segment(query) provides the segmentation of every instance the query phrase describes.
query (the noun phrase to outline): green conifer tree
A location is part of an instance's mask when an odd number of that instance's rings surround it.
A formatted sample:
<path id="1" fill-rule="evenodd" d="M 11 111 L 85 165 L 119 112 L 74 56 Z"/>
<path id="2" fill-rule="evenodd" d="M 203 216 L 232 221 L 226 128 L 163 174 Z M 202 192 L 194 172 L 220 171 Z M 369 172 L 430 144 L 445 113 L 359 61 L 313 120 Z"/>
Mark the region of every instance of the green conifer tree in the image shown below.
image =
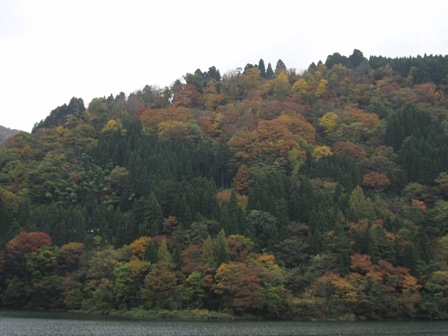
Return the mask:
<path id="1" fill-rule="evenodd" d="M 181 246 L 177 244 L 178 245 L 175 245 L 172 256 L 172 261 L 176 266 L 179 270 L 181 268 L 183 264 L 183 260 Z"/>
<path id="2" fill-rule="evenodd" d="M 158 252 L 159 250 L 159 244 L 153 239 L 151 239 L 146 246 L 144 258 L 144 260 L 149 262 L 152 264 L 156 264 L 159 260 Z"/>
<path id="3" fill-rule="evenodd" d="M 270 80 L 270 79 L 274 78 L 274 72 L 272 68 L 271 63 L 268 63 L 268 66 L 266 70 L 266 79 Z"/>
<path id="4" fill-rule="evenodd" d="M 282 60 L 280 58 L 277 62 L 275 73 L 277 74 L 281 71 L 285 71 L 287 70 L 286 66 Z"/>
<path id="5" fill-rule="evenodd" d="M 122 246 L 124 243 L 124 239 L 126 227 L 125 216 L 121 211 L 120 207 L 118 206 L 116 210 L 115 209 L 114 217 L 112 222 L 113 234 L 113 235 L 112 241 L 115 247 Z"/>
<path id="6" fill-rule="evenodd" d="M 4 246 L 2 244 L 7 242 L 10 238 L 7 234 L 9 229 L 9 227 L 12 223 L 12 217 L 5 203 L 1 197 L 0 200 L 0 246 Z"/>
<path id="7" fill-rule="evenodd" d="M 17 214 L 16 219 L 21 227 L 25 228 L 29 231 L 32 231 L 27 227 L 29 227 L 30 211 L 30 202 L 28 198 L 25 198 L 19 205 Z"/>
<path id="8" fill-rule="evenodd" d="M 161 207 L 155 195 L 155 193 L 151 193 L 148 201 L 145 208 L 145 220 L 148 224 L 149 234 L 151 236 L 155 236 L 159 235 L 162 231 L 163 216 L 163 212 Z"/>
<path id="9" fill-rule="evenodd" d="M 260 59 L 259 62 L 258 67 L 260 74 L 260 75 L 262 78 L 266 78 L 266 71 L 265 64 L 263 60 L 264 59 Z"/>
<path id="10" fill-rule="evenodd" d="M 54 226 L 52 231 L 50 235 L 51 236 L 54 243 L 56 245 L 60 246 L 68 242 L 67 235 L 67 231 L 65 221 L 63 218 L 61 221 Z"/>
<path id="11" fill-rule="evenodd" d="M 224 229 L 221 229 L 218 234 L 216 238 L 216 260 L 218 268 L 220 264 L 223 263 L 227 262 L 229 258 L 228 255 L 228 247 Z"/>
<path id="12" fill-rule="evenodd" d="M 159 246 L 157 255 L 158 257 L 158 262 L 164 261 L 165 262 L 171 262 L 171 255 L 169 251 L 165 240 L 162 240 L 162 241 Z"/>
<path id="13" fill-rule="evenodd" d="M 207 263 L 211 265 L 214 265 L 216 259 L 215 257 L 213 241 L 210 235 L 209 234 L 207 238 L 204 242 L 202 255 L 202 259 Z"/>
<path id="14" fill-rule="evenodd" d="M 364 193 L 361 187 L 357 186 L 352 192 L 350 196 L 349 201 L 348 218 L 353 221 L 357 221 L 363 219 L 370 219 L 374 216 L 374 212 L 373 205 L 370 198 L 365 198 Z"/>
<path id="15" fill-rule="evenodd" d="M 230 217 L 227 205 L 225 204 L 224 203 L 221 207 L 220 225 L 221 229 L 227 232 L 229 231 L 230 223 Z"/>

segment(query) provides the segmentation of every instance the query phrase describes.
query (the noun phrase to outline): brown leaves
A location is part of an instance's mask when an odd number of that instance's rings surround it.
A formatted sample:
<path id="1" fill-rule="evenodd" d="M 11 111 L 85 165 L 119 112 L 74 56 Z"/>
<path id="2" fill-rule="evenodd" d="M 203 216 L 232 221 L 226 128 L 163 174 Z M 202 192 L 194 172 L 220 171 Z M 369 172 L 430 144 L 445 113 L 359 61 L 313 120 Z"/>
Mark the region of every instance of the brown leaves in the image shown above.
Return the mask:
<path id="1" fill-rule="evenodd" d="M 132 252 L 132 259 L 136 259 L 143 260 L 148 243 L 151 242 L 152 238 L 147 236 L 143 236 L 133 241 L 129 246 L 129 247 Z"/>
<path id="2" fill-rule="evenodd" d="M 362 185 L 366 187 L 370 187 L 374 189 L 375 191 L 380 192 L 384 191 L 391 183 L 391 182 L 388 177 L 384 174 L 379 172 L 369 172 L 364 175 L 362 181 Z"/>
<path id="3" fill-rule="evenodd" d="M 249 173 L 247 165 L 242 164 L 238 169 L 233 181 L 235 189 L 238 193 L 242 195 L 246 195 L 248 194 L 249 186 Z"/>
<path id="4" fill-rule="evenodd" d="M 27 253 L 36 252 L 41 246 L 45 245 L 52 246 L 52 241 L 49 235 L 43 232 L 32 232 L 30 233 L 22 231 L 17 236 L 10 240 L 6 246 L 7 253 L 17 256 L 23 255 Z"/>
<path id="5" fill-rule="evenodd" d="M 362 162 L 366 157 L 366 154 L 364 150 L 359 146 L 352 142 L 348 141 L 339 141 L 341 142 L 336 142 L 333 146 L 333 151 L 339 155 L 343 155 L 348 156 L 355 160 L 358 163 Z"/>

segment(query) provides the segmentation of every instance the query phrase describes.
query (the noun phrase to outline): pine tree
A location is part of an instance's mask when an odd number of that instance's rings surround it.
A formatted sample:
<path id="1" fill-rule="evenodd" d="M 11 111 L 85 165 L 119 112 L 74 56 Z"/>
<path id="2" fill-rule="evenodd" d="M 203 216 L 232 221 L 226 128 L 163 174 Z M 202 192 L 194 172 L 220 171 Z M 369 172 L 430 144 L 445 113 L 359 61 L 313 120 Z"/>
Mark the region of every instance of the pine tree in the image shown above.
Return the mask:
<path id="1" fill-rule="evenodd" d="M 101 204 L 101 205 L 96 206 L 93 212 L 91 223 L 91 232 L 95 235 L 103 236 L 103 234 L 107 236 L 108 234 L 107 232 L 103 232 L 104 229 L 107 228 L 106 210 L 105 206 Z"/>
<path id="2" fill-rule="evenodd" d="M 241 215 L 241 209 L 238 203 L 237 196 L 235 190 L 232 190 L 229 202 L 226 206 L 228 210 L 229 217 L 228 232 L 229 235 L 234 234 L 239 234 L 240 232 L 239 223 Z"/>
<path id="3" fill-rule="evenodd" d="M 21 227 L 25 228 L 29 231 L 33 231 L 29 229 L 30 209 L 30 202 L 28 198 L 25 198 L 19 205 L 16 219 Z"/>
<path id="4" fill-rule="evenodd" d="M 264 59 L 260 59 L 259 62 L 258 67 L 260 74 L 260 75 L 262 78 L 266 78 L 266 71 L 265 64 L 263 60 Z"/>
<path id="5" fill-rule="evenodd" d="M 113 235 L 113 239 L 112 239 L 115 246 L 122 246 L 124 243 L 124 239 L 126 231 L 126 226 L 125 217 L 121 211 L 120 207 L 117 207 L 117 208 L 114 214 L 113 225 L 113 227 L 115 231 Z"/>
<path id="6" fill-rule="evenodd" d="M 354 49 L 353 53 L 348 58 L 348 65 L 352 68 L 358 67 L 365 59 L 362 52 L 360 50 L 356 49 Z"/>
<path id="7" fill-rule="evenodd" d="M 282 198 L 283 199 L 279 199 L 276 203 L 276 211 L 275 215 L 277 219 L 277 223 L 278 229 L 279 240 L 282 241 L 287 238 L 288 238 L 288 234 L 287 225 L 289 224 L 290 220 L 288 214 L 287 204 L 286 200 Z"/>
<path id="8" fill-rule="evenodd" d="M 208 79 L 213 79 L 219 82 L 220 80 L 221 82 L 221 75 L 219 70 L 214 66 L 210 67 L 207 73 L 208 77 Z"/>
<path id="9" fill-rule="evenodd" d="M 177 244 L 176 246 L 175 244 L 174 250 L 172 256 L 172 261 L 176 266 L 179 270 L 181 268 L 183 264 L 183 260 L 181 246 Z"/>
<path id="10" fill-rule="evenodd" d="M 318 254 L 321 252 L 322 248 L 322 240 L 319 232 L 317 231 L 313 232 L 310 230 L 307 236 L 306 241 L 309 247 L 309 250 L 310 254 Z"/>
<path id="11" fill-rule="evenodd" d="M 272 68 L 271 63 L 268 63 L 268 66 L 266 72 L 266 79 L 270 80 L 270 79 L 274 78 L 274 72 Z"/>
<path id="12" fill-rule="evenodd" d="M 349 251 L 348 249 L 344 249 L 337 253 L 338 270 L 341 275 L 346 275 L 350 273 L 350 260 Z"/>
<path id="13" fill-rule="evenodd" d="M 167 262 L 171 262 L 171 255 L 168 250 L 167 245 L 165 240 L 163 240 L 160 244 L 158 250 L 157 257 L 158 255 L 158 262 L 163 262 L 161 261 Z"/>
<path id="14" fill-rule="evenodd" d="M 285 71 L 287 70 L 286 66 L 282 60 L 280 58 L 277 63 L 275 73 L 278 75 L 280 71 Z"/>
<path id="15" fill-rule="evenodd" d="M 228 229 L 229 235 L 235 234 L 239 234 L 239 229 L 238 224 L 237 213 L 233 211 L 229 211 L 229 220 Z"/>
<path id="16" fill-rule="evenodd" d="M 10 237 L 7 234 L 9 227 L 12 223 L 12 217 L 5 203 L 1 197 L 0 200 L 0 247 L 4 243 L 9 240 Z"/>
<path id="17" fill-rule="evenodd" d="M 212 239 L 210 235 L 209 234 L 207 238 L 204 242 L 203 247 L 202 258 L 205 262 L 211 264 L 209 265 L 214 265 L 215 260 L 215 256 L 213 243 Z"/>
<path id="18" fill-rule="evenodd" d="M 163 216 L 163 212 L 161 207 L 155 195 L 155 193 L 151 193 L 148 201 L 145 208 L 145 220 L 148 224 L 149 234 L 151 236 L 155 236 L 159 235 L 162 231 Z"/>
<path id="19" fill-rule="evenodd" d="M 67 235 L 67 231 L 65 221 L 63 218 L 53 229 L 50 235 L 51 236 L 54 243 L 56 245 L 60 246 L 68 242 Z"/>
<path id="20" fill-rule="evenodd" d="M 419 259 L 417 251 L 418 250 L 413 242 L 406 242 L 403 252 L 403 265 L 409 269 L 412 274 L 417 274 L 418 270 L 418 261 Z"/>
<path id="21" fill-rule="evenodd" d="M 374 212 L 373 205 L 370 198 L 364 198 L 364 193 L 361 187 L 357 186 L 352 192 L 349 199 L 349 210 L 348 208 L 349 213 L 348 215 L 349 219 L 353 221 L 357 221 L 363 219 L 369 219 L 374 216 Z"/>
<path id="22" fill-rule="evenodd" d="M 153 239 L 152 239 L 147 243 L 145 251 L 144 260 L 150 262 L 151 264 L 155 264 L 159 261 L 159 257 L 158 253 L 159 249 L 159 244 Z"/>
<path id="23" fill-rule="evenodd" d="M 131 229 L 137 228 L 135 234 L 137 235 L 133 237 L 131 241 L 137 238 L 136 236 L 149 236 L 150 232 L 146 215 L 145 213 L 146 209 L 146 200 L 143 196 L 136 200 L 135 199 L 133 205 L 130 224 Z"/>
<path id="24" fill-rule="evenodd" d="M 187 198 L 185 192 L 180 199 L 180 203 L 177 210 L 178 212 L 177 216 L 183 227 L 186 229 L 191 225 L 192 221 L 192 215 L 190 207 L 188 203 L 187 202 Z"/>
<path id="25" fill-rule="evenodd" d="M 309 223 L 311 213 L 315 206 L 315 199 L 313 187 L 309 179 L 305 178 L 300 182 L 298 189 L 297 201 L 296 214 L 295 214 L 299 220 L 305 223 Z"/>
<path id="26" fill-rule="evenodd" d="M 228 256 L 228 247 L 224 229 L 221 229 L 217 236 L 216 241 L 216 258 L 217 264 L 218 266 L 228 261 L 229 257 Z"/>

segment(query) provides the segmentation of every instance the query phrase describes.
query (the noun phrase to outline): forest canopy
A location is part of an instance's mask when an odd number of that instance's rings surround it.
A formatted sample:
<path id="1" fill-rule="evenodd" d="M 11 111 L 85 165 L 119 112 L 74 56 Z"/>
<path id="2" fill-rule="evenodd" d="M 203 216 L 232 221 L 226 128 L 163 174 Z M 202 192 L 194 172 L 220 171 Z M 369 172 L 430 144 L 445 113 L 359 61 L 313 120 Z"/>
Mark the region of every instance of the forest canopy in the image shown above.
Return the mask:
<path id="1" fill-rule="evenodd" d="M 448 309 L 448 56 L 429 55 L 393 59 L 379 56 L 367 58 L 357 49 L 349 57 L 335 53 L 300 73 L 278 60 L 275 67 L 262 61 L 223 74 L 215 67 L 186 74 L 169 87 L 146 86 L 128 96 L 122 93 L 94 99 L 86 106 L 81 98 L 73 97 L 69 103 L 55 108 L 46 119 L 36 123 L 31 134 L 21 132 L 7 139 L 0 147 L 0 307 L 16 307 L 110 312 L 140 310 L 202 310 L 275 319 L 387 319 L 404 318 L 447 319 Z"/>

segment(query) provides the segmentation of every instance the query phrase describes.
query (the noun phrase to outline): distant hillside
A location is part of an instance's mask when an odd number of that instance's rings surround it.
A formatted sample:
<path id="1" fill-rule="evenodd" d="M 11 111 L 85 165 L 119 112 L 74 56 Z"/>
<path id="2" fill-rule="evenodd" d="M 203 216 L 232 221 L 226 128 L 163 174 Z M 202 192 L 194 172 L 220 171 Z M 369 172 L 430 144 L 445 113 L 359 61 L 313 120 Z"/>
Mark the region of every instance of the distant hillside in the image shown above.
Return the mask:
<path id="1" fill-rule="evenodd" d="M 134 93 L 95 98 L 85 106 L 82 99 L 73 97 L 69 103 L 57 107 L 29 133 L 22 132 L 0 145 L 0 308 L 101 311 L 151 316 L 209 318 L 229 314 L 279 320 L 327 319 L 331 320 L 414 319 L 448 320 L 448 56 L 430 56 L 395 59 L 380 57 L 366 59 L 358 49 L 347 57 L 336 53 L 299 74 L 279 60 L 273 65 L 262 60 L 222 75 L 214 66 L 203 71 L 198 69 L 165 88 L 147 85 Z"/>
<path id="2" fill-rule="evenodd" d="M 0 143 L 4 142 L 6 139 L 13 136 L 19 132 L 19 130 L 11 129 L 0 125 Z"/>

